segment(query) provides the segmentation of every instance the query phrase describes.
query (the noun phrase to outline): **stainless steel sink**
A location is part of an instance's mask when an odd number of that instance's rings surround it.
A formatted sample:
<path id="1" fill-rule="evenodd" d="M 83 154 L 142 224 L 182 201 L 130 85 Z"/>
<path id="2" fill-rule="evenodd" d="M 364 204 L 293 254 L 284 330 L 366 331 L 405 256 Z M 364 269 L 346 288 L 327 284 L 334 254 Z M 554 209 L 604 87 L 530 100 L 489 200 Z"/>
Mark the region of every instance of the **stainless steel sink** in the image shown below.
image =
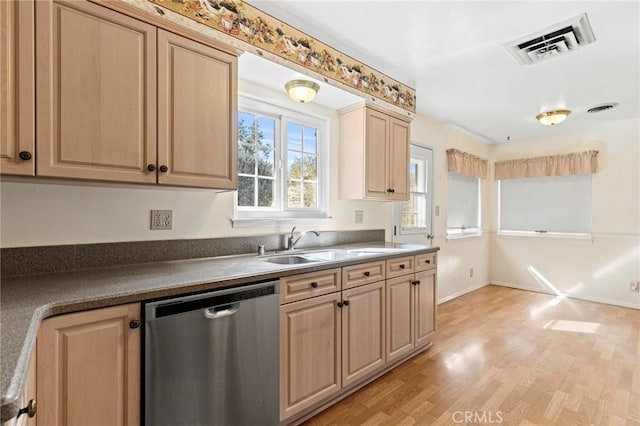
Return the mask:
<path id="1" fill-rule="evenodd" d="M 319 251 L 304 253 L 300 255 L 306 258 L 313 259 L 319 261 L 323 261 L 340 260 L 352 258 L 360 256 L 357 254 L 353 253 L 343 250 L 322 250 L 324 251 Z"/>
<path id="2" fill-rule="evenodd" d="M 312 259 L 298 255 L 284 255 L 282 256 L 278 256 L 266 258 L 262 260 L 272 263 L 279 264 L 300 264 L 317 262 L 321 261 L 319 260 Z"/>

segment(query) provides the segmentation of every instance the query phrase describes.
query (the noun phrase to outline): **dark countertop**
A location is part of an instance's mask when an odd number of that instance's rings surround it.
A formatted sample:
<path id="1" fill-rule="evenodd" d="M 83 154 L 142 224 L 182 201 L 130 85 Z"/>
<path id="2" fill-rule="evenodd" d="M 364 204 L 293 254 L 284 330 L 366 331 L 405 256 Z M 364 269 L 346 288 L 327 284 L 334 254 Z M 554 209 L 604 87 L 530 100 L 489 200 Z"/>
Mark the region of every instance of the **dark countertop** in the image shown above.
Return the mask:
<path id="1" fill-rule="evenodd" d="M 255 254 L 142 264 L 65 273 L 4 279 L 1 286 L 0 313 L 0 355 L 2 396 L 0 418 L 3 422 L 15 416 L 19 409 L 19 401 L 26 377 L 29 361 L 40 322 L 45 318 L 60 314 L 203 291 L 246 284 L 251 282 L 359 263 L 377 259 L 436 251 L 440 248 L 413 244 L 368 243 L 340 246 L 311 248 L 303 251 L 312 251 L 338 249 L 355 249 L 364 247 L 395 248 L 397 252 L 374 253 L 370 255 L 341 260 L 289 265 L 280 265 L 260 260 Z"/>

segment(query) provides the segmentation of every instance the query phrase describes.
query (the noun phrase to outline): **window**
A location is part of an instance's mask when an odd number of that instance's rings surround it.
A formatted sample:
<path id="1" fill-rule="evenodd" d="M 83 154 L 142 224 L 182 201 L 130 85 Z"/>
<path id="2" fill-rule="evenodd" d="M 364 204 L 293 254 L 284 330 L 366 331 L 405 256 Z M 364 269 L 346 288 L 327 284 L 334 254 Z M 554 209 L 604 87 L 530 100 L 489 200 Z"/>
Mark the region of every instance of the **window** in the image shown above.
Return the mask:
<path id="1" fill-rule="evenodd" d="M 411 144 L 410 149 L 409 183 L 410 189 L 410 197 L 409 201 L 402 203 L 397 203 L 395 209 L 396 217 L 400 219 L 396 221 L 401 235 L 408 234 L 431 234 L 432 226 L 432 202 L 433 150 L 415 144 Z"/>
<path id="2" fill-rule="evenodd" d="M 448 172 L 448 203 L 447 226 L 447 238 L 455 238 L 469 236 L 476 236 L 481 234 L 480 221 L 481 202 L 480 191 L 480 179 L 452 172 Z"/>
<path id="3" fill-rule="evenodd" d="M 591 230 L 591 174 L 580 175 L 508 179 L 499 181 L 499 231 L 504 232 L 520 232 L 545 234 L 549 233 L 574 234 L 589 234 Z"/>
<path id="4" fill-rule="evenodd" d="M 241 105 L 238 114 L 238 189 L 236 199 L 236 218 L 263 218 L 324 217 L 325 213 L 326 176 L 322 168 L 326 147 L 323 139 L 325 124 L 323 120 L 253 100 L 241 99 Z"/>

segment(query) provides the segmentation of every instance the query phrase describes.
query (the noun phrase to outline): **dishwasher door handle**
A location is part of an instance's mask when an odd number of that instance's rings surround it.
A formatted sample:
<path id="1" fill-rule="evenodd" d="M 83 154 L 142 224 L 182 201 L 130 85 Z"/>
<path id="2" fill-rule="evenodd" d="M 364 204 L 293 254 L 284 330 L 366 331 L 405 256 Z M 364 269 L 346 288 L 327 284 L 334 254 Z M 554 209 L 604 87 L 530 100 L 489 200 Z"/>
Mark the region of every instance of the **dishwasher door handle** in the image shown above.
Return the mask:
<path id="1" fill-rule="evenodd" d="M 226 305 L 217 307 L 211 307 L 204 310 L 204 316 L 209 319 L 217 319 L 233 315 L 238 312 L 239 308 L 238 304 L 234 304 L 230 305 Z"/>

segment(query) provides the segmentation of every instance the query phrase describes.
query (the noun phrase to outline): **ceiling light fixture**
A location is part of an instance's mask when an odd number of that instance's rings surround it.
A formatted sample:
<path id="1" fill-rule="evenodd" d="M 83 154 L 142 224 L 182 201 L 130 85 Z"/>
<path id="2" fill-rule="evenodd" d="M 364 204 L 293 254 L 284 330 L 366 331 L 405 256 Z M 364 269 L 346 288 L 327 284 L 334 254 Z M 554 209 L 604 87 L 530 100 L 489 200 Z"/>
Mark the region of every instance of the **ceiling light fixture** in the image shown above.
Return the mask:
<path id="1" fill-rule="evenodd" d="M 287 91 L 291 99 L 299 103 L 307 103 L 312 101 L 315 97 L 320 88 L 318 84 L 314 82 L 306 80 L 292 80 L 285 84 L 285 88 Z"/>
<path id="2" fill-rule="evenodd" d="M 571 112 L 570 110 L 555 110 L 541 113 L 536 116 L 536 118 L 540 123 L 544 125 L 548 125 L 552 126 L 561 123 L 568 117 Z"/>

